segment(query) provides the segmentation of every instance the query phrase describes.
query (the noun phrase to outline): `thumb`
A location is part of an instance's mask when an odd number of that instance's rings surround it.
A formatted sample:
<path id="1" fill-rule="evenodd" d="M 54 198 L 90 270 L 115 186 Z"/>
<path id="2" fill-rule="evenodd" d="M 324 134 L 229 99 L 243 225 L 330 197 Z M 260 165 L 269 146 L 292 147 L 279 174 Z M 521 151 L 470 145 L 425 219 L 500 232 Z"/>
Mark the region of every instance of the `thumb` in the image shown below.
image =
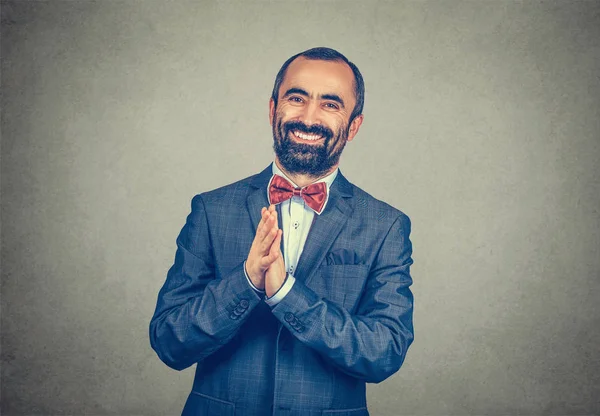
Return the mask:
<path id="1" fill-rule="evenodd" d="M 272 260 L 270 261 L 275 261 L 281 254 L 281 248 L 282 230 L 278 229 L 277 232 L 275 239 L 274 239 L 270 248 L 268 257 Z"/>

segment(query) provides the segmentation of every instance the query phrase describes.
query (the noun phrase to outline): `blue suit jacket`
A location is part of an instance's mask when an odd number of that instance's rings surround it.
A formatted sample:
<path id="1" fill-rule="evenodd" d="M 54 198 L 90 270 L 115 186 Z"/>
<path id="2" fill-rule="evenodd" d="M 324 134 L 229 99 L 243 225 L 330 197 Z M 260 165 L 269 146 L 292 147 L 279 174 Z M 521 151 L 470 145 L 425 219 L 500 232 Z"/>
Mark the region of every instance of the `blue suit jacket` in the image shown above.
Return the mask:
<path id="1" fill-rule="evenodd" d="M 161 360 L 177 371 L 197 364 L 193 387 L 183 411 L 183 415 L 253 416 L 278 415 L 304 415 L 368 416 L 365 382 L 380 383 L 399 369 L 413 339 L 411 278 L 409 272 L 411 263 L 410 222 L 406 215 L 369 195 L 349 182 L 339 173 L 330 189 L 330 199 L 323 213 L 315 218 L 295 273 L 296 282 L 282 301 L 271 309 L 249 284 L 243 269 L 260 217 L 261 208 L 268 205 L 266 189 L 272 172 L 270 166 L 261 173 L 224 187 L 194 197 L 191 212 L 178 238 L 175 261 L 159 294 L 156 310 L 150 324 L 150 341 Z"/>

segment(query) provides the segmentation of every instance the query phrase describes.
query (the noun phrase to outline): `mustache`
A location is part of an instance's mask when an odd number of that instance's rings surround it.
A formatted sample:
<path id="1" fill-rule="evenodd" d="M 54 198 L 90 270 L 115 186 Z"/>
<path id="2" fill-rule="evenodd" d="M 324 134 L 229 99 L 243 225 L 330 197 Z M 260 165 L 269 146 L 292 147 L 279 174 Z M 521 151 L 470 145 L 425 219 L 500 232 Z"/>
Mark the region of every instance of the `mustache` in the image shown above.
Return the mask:
<path id="1" fill-rule="evenodd" d="M 304 123 L 300 121 L 289 121 L 285 123 L 284 122 L 283 126 L 285 133 L 285 137 L 291 130 L 296 130 L 303 133 L 308 134 L 320 135 L 324 138 L 326 142 L 334 136 L 333 131 L 327 127 L 317 124 L 309 126 Z"/>

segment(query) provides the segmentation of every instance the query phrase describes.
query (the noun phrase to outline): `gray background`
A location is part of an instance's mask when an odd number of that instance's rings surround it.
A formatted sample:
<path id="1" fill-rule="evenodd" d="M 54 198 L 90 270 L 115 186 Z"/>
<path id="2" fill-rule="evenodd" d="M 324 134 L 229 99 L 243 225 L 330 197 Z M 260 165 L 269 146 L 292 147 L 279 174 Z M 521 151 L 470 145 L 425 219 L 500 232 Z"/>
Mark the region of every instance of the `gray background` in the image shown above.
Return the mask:
<path id="1" fill-rule="evenodd" d="M 261 171 L 272 159 L 268 100 L 276 72 L 285 59 L 299 51 L 321 44 L 337 48 L 360 66 L 367 84 L 364 126 L 342 157 L 342 171 L 353 182 L 409 214 L 413 222 L 416 340 L 401 371 L 380 385 L 368 385 L 368 401 L 373 415 L 600 414 L 600 2 L 593 2 L 177 2 L 132 1 L 3 2 L 2 56 L 2 414 L 166 415 L 179 413 L 191 386 L 193 370 L 178 373 L 163 365 L 150 348 L 147 333 L 158 291 L 175 254 L 175 239 L 189 211 L 191 196 Z"/>

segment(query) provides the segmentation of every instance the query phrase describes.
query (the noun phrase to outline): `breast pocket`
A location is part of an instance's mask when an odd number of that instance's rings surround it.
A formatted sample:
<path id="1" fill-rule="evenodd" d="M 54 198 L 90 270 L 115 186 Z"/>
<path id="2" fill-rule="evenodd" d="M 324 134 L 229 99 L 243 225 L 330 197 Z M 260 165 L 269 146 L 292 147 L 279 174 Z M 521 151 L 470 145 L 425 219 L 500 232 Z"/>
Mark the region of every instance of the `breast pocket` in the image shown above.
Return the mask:
<path id="1" fill-rule="evenodd" d="M 354 308 L 359 298 L 365 283 L 369 270 L 369 266 L 364 264 L 334 264 L 320 267 L 320 275 L 316 278 L 320 280 L 323 292 L 322 294 L 324 298 L 351 312 Z"/>

